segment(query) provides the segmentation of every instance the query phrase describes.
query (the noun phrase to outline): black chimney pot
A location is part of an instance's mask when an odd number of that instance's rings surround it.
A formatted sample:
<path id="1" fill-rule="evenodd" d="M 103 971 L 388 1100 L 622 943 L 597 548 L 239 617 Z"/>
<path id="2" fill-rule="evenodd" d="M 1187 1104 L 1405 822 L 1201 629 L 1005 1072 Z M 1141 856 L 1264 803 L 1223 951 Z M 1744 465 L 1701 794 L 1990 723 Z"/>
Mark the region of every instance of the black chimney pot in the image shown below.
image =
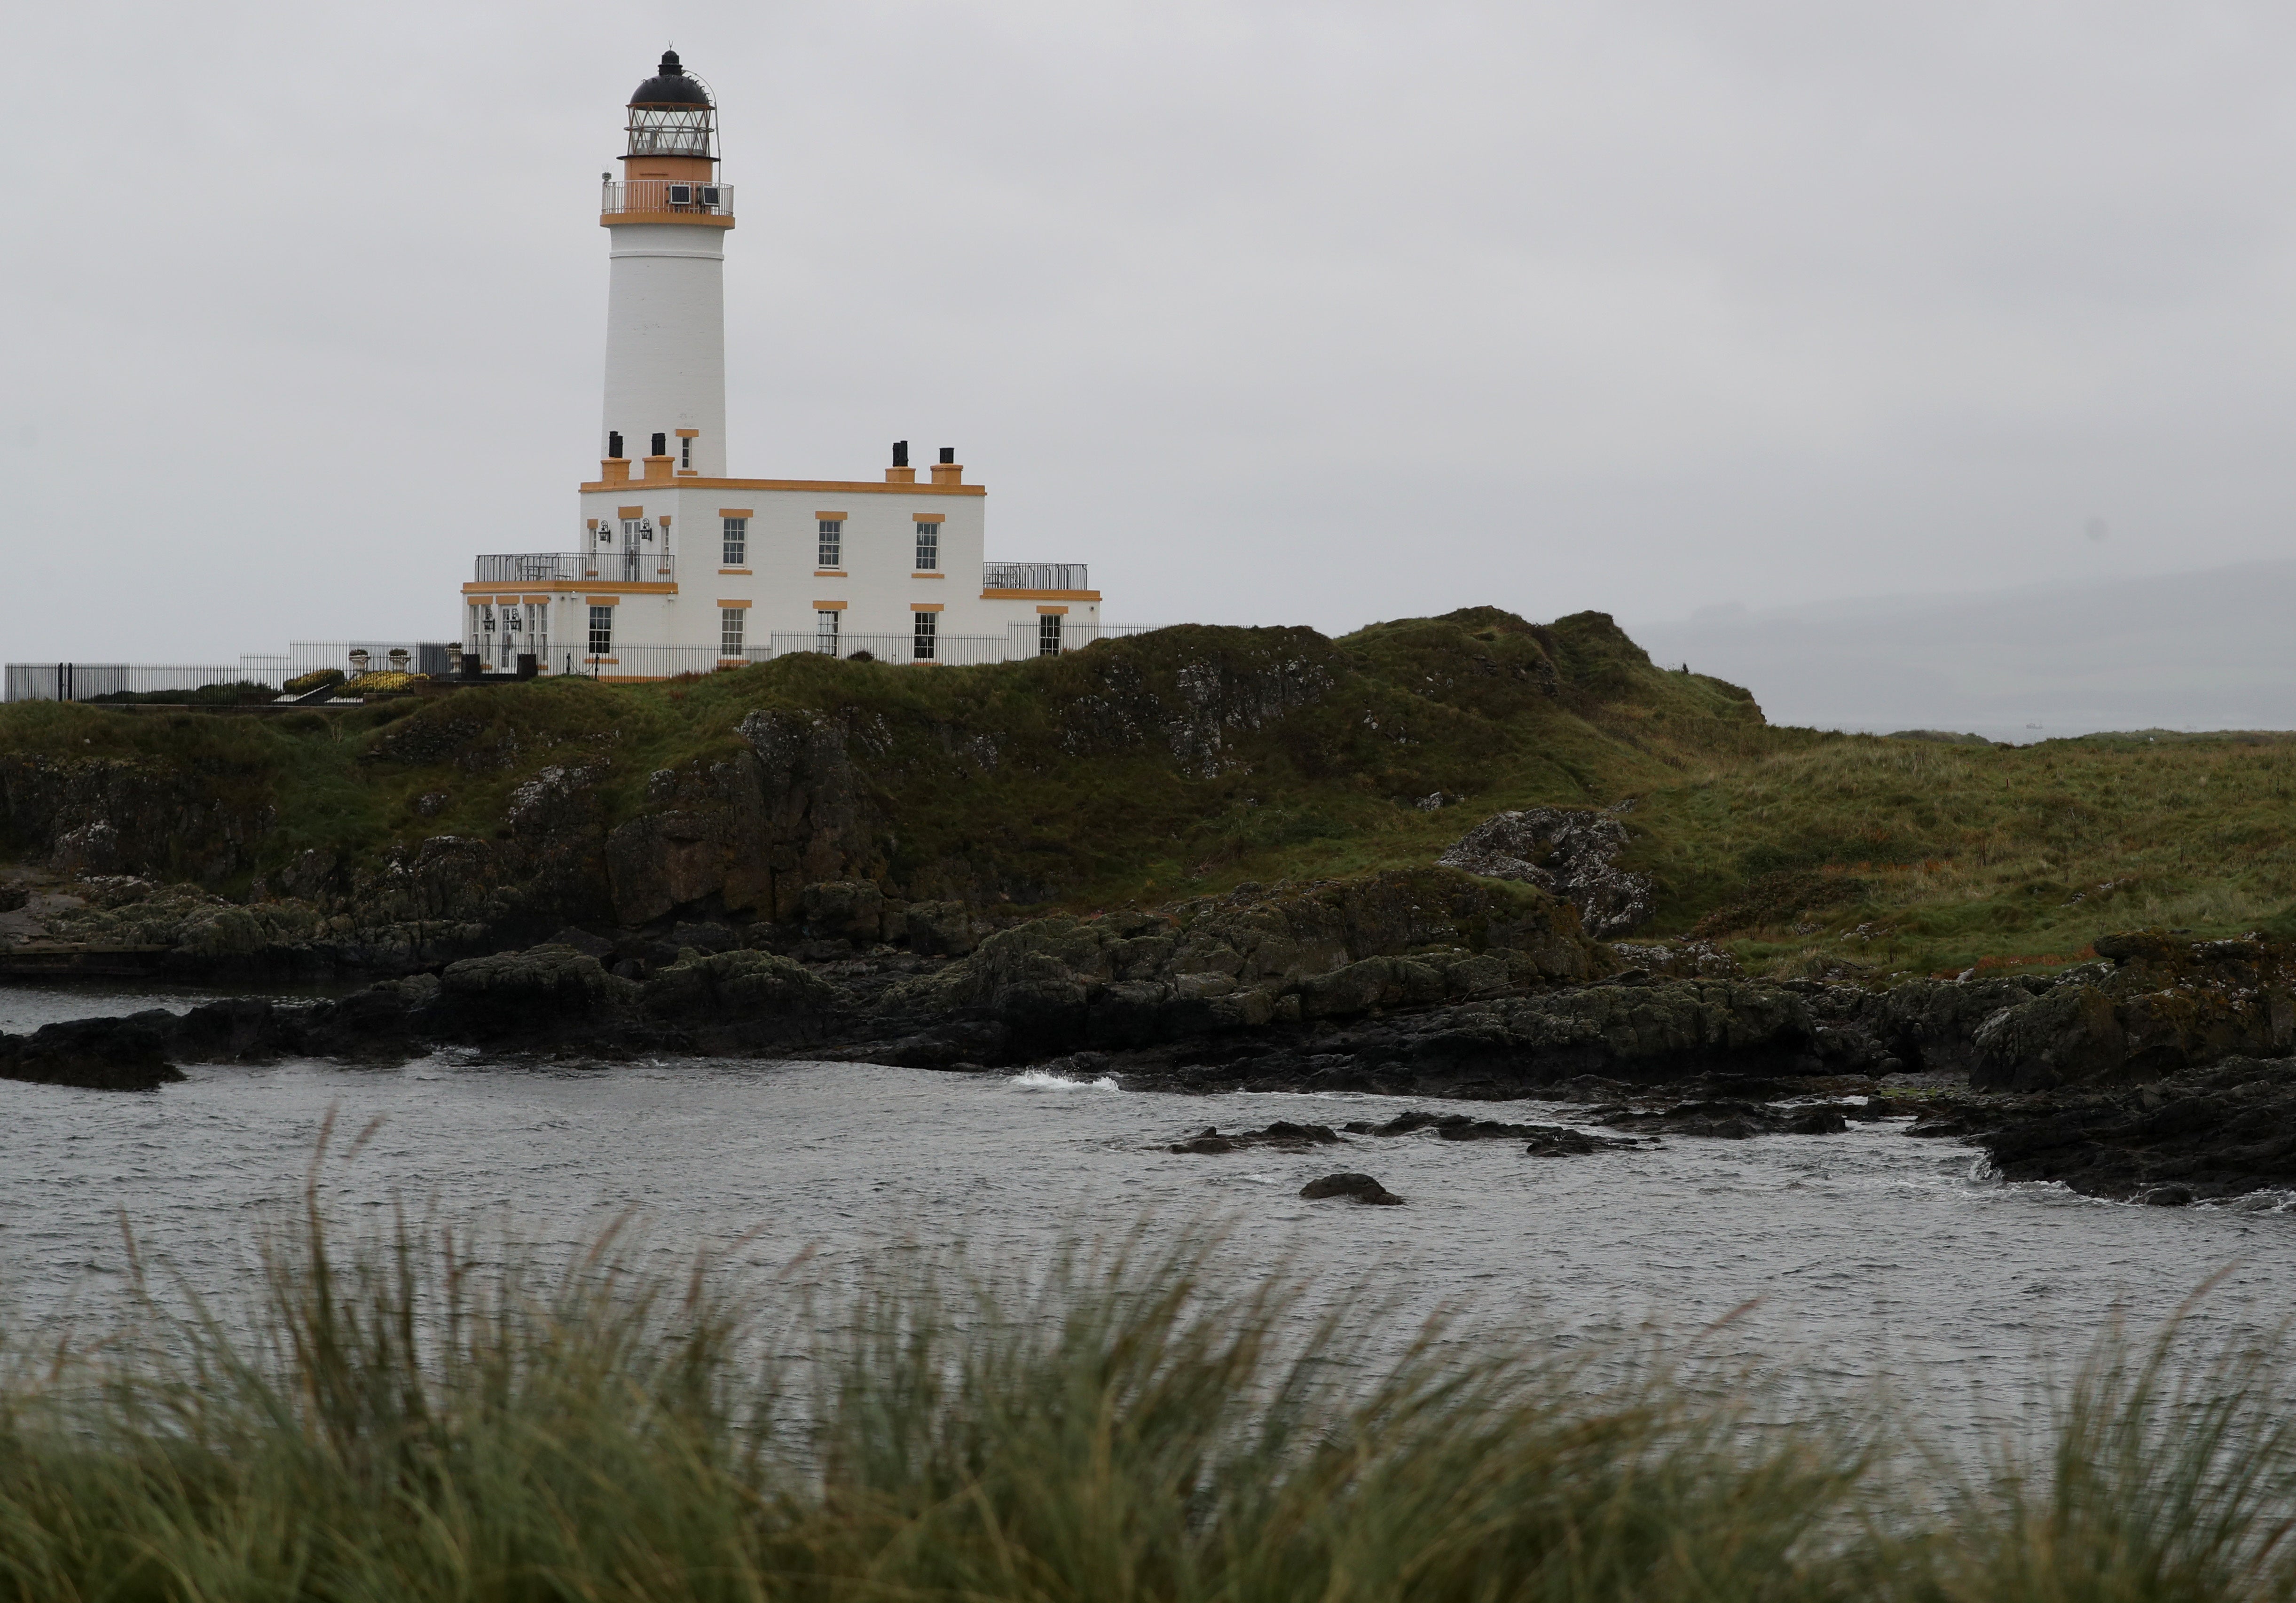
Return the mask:
<path id="1" fill-rule="evenodd" d="M 898 468 L 908 466 L 908 441 L 903 440 L 894 443 L 892 449 L 893 456 L 892 466 Z"/>
<path id="2" fill-rule="evenodd" d="M 616 430 L 609 433 L 608 448 L 608 456 L 611 459 L 621 459 L 624 454 L 622 436 Z"/>
<path id="3" fill-rule="evenodd" d="M 939 462 L 943 464 L 954 464 L 955 461 L 955 447 L 944 446 L 939 449 Z"/>
<path id="4" fill-rule="evenodd" d="M 667 435 L 661 432 L 655 432 L 652 437 L 652 455 L 660 456 L 667 454 Z"/>

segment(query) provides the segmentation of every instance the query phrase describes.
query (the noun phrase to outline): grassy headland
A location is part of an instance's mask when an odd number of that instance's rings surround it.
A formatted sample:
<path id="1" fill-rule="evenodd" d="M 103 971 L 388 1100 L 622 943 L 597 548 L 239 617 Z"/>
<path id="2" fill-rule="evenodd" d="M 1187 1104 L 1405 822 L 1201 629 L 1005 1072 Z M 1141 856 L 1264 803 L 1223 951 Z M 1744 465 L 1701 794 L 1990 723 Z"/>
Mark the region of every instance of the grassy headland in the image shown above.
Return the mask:
<path id="1" fill-rule="evenodd" d="M 1886 972 L 2070 961 L 2101 931 L 2152 923 L 2230 935 L 2272 923 L 2296 901 L 2296 736 L 2107 735 L 2013 748 L 1773 728 L 1742 689 L 1657 667 L 1600 613 L 1541 626 L 1479 609 L 1375 626 L 1334 641 L 1301 629 L 1176 628 L 1046 661 L 936 672 L 802 656 L 707 677 L 633 687 L 558 681 L 263 720 L 32 703 L 0 708 L 0 808 L 14 855 L 35 862 L 89 805 L 136 814 L 134 871 L 193 879 L 239 896 L 314 852 L 343 880 L 432 837 L 501 838 L 520 788 L 549 767 L 578 770 L 610 828 L 671 806 L 747 751 L 740 726 L 754 714 L 836 727 L 859 814 L 840 824 L 845 877 L 877 879 L 891 896 L 1080 909 L 1163 903 L 1235 885 L 1423 865 L 1489 813 L 1534 805 L 1620 807 L 1631 842 L 1620 866 L 1655 877 L 1656 916 L 1637 936 L 1702 934 L 1781 972 L 1851 961 Z"/>

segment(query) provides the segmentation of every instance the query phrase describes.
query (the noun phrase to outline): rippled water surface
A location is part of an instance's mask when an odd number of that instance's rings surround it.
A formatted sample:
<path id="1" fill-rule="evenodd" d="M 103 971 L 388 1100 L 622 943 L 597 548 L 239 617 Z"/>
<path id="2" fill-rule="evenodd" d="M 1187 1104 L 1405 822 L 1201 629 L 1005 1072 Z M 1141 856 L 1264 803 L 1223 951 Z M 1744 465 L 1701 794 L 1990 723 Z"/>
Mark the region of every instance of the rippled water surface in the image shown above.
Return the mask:
<path id="1" fill-rule="evenodd" d="M 534 1239 L 570 1243 L 625 1208 L 643 1213 L 666 1253 L 754 1232 L 739 1256 L 769 1265 L 811 1247 L 828 1263 L 852 1263 L 906 1240 L 962 1241 L 993 1262 L 1020 1262 L 1066 1234 L 1119 1232 L 1152 1212 L 1162 1231 L 1194 1230 L 1208 1213 L 1232 1224 L 1226 1254 L 1241 1272 L 1295 1260 L 1382 1287 L 1415 1313 L 1456 1300 L 1586 1334 L 1622 1329 L 1648 1318 L 1681 1331 L 1754 1304 L 1709 1341 L 1732 1354 L 1796 1354 L 1817 1375 L 1851 1382 L 1918 1375 L 1988 1413 L 1989 1395 L 2011 1413 L 2040 1369 L 2082 1348 L 2116 1307 L 2148 1326 L 2218 1269 L 2228 1272 L 2194 1316 L 2204 1330 L 2276 1327 L 2296 1304 L 2296 1218 L 2267 1206 L 2177 1209 L 2112 1205 L 1982 1178 L 1968 1148 L 1904 1137 L 1902 1122 L 1856 1127 L 1842 1136 L 1685 1140 L 1636 1153 L 1539 1160 L 1514 1142 L 1361 1138 L 1314 1154 L 1173 1155 L 1164 1145 L 1208 1124 L 1235 1129 L 1281 1117 L 1335 1125 L 1428 1104 L 1377 1096 L 1135 1093 L 1042 1075 L 961 1075 L 870 1066 L 686 1061 L 578 1069 L 442 1056 L 390 1069 L 301 1062 L 267 1067 L 193 1067 L 189 1083 L 141 1096 L 0 1084 L 0 1301 L 27 1313 L 100 1300 L 123 1272 L 122 1216 L 148 1249 L 207 1290 L 227 1289 L 261 1221 L 299 1193 L 316 1133 L 331 1108 L 346 1133 L 382 1121 L 365 1149 L 329 1168 L 329 1195 L 352 1217 L 397 1197 L 465 1219 L 507 1210 Z M 1299 1199 L 1302 1182 L 1337 1169 L 1365 1169 L 1409 1202 L 1398 1209 Z M 1477 1106 L 1481 1116 L 1553 1122 L 1555 1104 Z"/>

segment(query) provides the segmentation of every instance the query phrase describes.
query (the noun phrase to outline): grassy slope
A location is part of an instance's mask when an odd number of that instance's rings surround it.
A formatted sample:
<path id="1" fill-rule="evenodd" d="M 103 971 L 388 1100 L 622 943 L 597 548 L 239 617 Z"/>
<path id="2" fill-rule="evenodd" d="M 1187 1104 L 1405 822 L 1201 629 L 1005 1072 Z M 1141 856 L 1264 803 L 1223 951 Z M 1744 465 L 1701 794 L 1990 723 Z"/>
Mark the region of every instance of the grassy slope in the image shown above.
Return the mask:
<path id="1" fill-rule="evenodd" d="M 35 703 L 0 709 L 0 752 L 115 757 L 193 772 L 221 796 L 276 809 L 265 863 L 316 846 L 363 858 L 431 834 L 492 834 L 513 787 L 549 763 L 596 762 L 610 822 L 644 812 L 647 774 L 732 755 L 740 718 L 757 708 L 843 714 L 855 730 L 854 756 L 895 831 L 882 872 L 914 895 L 947 894 L 969 875 L 1015 887 L 1015 898 L 1089 907 L 1186 895 L 1228 885 L 1427 863 L 1472 822 L 1505 806 L 1634 803 L 1628 863 L 1660 880 L 1659 933 L 1716 930 L 1760 962 L 1791 966 L 1836 954 L 1889 968 L 1956 968 L 1982 958 L 2070 958 L 2099 930 L 2152 921 L 2230 933 L 2270 919 L 2296 898 L 2288 820 L 2296 741 L 2284 737 L 2099 737 L 2013 750 L 1768 728 L 1743 692 L 1705 677 L 1659 670 L 1600 614 L 1536 627 L 1490 609 L 1375 626 L 1334 642 L 1304 630 L 1175 629 L 1058 660 L 934 673 L 805 657 L 692 681 L 627 688 L 554 681 L 332 717 L 151 717 Z M 446 809 L 424 817 L 414 798 L 441 790 Z M 1418 800 L 1439 790 L 1454 805 L 1423 811 Z"/>

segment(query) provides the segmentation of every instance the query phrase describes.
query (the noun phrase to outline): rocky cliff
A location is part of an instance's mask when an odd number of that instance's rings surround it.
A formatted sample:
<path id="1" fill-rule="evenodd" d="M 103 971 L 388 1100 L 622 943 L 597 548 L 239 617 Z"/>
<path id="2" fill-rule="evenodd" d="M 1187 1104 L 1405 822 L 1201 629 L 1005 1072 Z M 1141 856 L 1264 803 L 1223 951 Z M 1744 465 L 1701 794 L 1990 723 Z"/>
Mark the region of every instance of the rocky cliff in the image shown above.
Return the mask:
<path id="1" fill-rule="evenodd" d="M 1607 933 L 1645 919 L 1650 897 L 1606 868 L 1627 838 L 1617 822 L 1572 824 L 1652 763 L 1652 731 L 1693 748 L 1707 732 L 1760 728 L 1759 711 L 1734 687 L 1658 671 L 1600 614 L 1540 626 L 1477 609 L 1330 640 L 1304 629 L 1177 628 L 1037 662 L 939 674 L 802 656 L 700 680 L 633 689 L 560 680 L 260 722 L 34 704 L 0 713 L 0 841 L 16 855 L 30 906 L 0 942 L 167 949 L 179 973 L 403 973 L 530 943 L 571 923 L 610 941 L 610 966 L 673 961 L 680 923 L 728 928 L 732 944 L 825 957 L 888 944 L 927 955 L 959 953 L 1030 906 L 1139 904 L 1234 880 L 1256 864 L 1287 872 L 1426 863 L 1458 837 L 1454 811 L 1478 795 L 1547 792 L 1547 832 L 1507 872 L 1595 905 Z"/>

